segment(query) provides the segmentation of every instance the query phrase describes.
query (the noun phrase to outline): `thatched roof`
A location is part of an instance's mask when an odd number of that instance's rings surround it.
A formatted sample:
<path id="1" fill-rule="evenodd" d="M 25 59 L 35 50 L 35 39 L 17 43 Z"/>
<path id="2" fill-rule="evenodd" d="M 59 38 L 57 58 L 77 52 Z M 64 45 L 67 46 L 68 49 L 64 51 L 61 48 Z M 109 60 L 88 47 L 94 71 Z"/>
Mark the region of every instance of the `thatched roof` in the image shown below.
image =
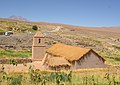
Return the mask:
<path id="1" fill-rule="evenodd" d="M 67 60 L 62 57 L 51 57 L 53 58 L 49 58 L 46 63 L 49 64 L 47 65 L 53 67 L 58 66 L 71 66 L 71 65 Z"/>
<path id="2" fill-rule="evenodd" d="M 34 35 L 34 38 L 40 37 L 44 37 L 42 33 L 39 31 L 35 33 L 37 34 Z"/>
<path id="3" fill-rule="evenodd" d="M 63 57 L 68 60 L 71 61 L 78 60 L 83 56 L 88 53 L 91 49 L 84 48 L 72 46 L 61 44 L 54 44 L 53 46 L 46 51 L 48 53 L 58 57 Z"/>

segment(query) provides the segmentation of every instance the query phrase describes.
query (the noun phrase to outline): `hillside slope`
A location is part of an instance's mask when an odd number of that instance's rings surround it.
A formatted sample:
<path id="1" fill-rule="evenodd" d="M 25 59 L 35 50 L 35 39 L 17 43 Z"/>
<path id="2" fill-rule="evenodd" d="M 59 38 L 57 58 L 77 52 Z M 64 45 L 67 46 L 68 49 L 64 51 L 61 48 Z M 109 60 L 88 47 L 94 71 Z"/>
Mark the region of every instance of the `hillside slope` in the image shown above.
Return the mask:
<path id="1" fill-rule="evenodd" d="M 1 35 L 0 38 L 0 44 L 1 48 L 4 48 L 4 46 L 12 46 L 16 49 L 20 50 L 21 49 L 31 49 L 32 42 L 32 38 L 35 33 L 35 31 L 31 29 L 33 25 L 37 25 L 42 32 L 47 38 L 46 39 L 47 48 L 51 46 L 53 44 L 59 42 L 70 45 L 79 46 L 88 48 L 92 48 L 93 49 L 97 52 L 107 60 L 107 63 L 112 64 L 119 64 L 120 62 L 120 28 L 119 26 L 113 27 L 89 27 L 75 26 L 63 24 L 54 23 L 38 22 L 27 22 L 19 21 L 15 20 L 7 19 L 0 18 L 0 30 L 1 32 L 8 31 L 8 28 L 12 28 L 25 29 L 24 31 L 18 30 L 11 30 L 15 33 L 13 35 L 9 36 L 5 36 Z"/>

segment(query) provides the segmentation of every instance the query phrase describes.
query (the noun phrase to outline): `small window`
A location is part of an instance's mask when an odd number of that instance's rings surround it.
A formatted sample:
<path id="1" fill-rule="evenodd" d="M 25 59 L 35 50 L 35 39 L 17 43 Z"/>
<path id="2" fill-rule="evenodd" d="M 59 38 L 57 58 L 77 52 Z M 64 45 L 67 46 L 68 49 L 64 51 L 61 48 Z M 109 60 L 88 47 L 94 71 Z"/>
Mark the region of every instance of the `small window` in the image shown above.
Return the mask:
<path id="1" fill-rule="evenodd" d="M 39 44 L 41 41 L 41 39 L 39 39 Z"/>

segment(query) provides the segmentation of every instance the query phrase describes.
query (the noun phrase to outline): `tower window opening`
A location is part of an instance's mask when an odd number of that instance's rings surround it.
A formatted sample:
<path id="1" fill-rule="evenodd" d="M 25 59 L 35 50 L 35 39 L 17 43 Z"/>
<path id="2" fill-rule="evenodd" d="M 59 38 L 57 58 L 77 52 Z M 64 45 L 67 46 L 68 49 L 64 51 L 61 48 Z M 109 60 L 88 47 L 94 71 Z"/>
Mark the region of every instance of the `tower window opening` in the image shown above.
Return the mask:
<path id="1" fill-rule="evenodd" d="M 41 40 L 40 38 L 38 43 L 42 42 L 41 41 Z"/>

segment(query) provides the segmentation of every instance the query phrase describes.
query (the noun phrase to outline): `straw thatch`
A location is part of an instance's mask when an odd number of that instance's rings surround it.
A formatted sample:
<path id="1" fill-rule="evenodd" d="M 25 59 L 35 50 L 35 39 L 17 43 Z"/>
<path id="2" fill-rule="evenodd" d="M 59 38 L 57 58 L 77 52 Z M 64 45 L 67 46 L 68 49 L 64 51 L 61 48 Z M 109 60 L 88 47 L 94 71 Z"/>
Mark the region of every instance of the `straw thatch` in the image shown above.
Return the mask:
<path id="1" fill-rule="evenodd" d="M 71 61 L 78 60 L 92 49 L 81 48 L 81 47 L 70 46 L 62 44 L 56 44 L 54 45 L 46 51 L 48 53 L 55 56 L 59 57 L 63 57 L 68 60 Z"/>
<path id="2" fill-rule="evenodd" d="M 51 67 L 60 66 L 71 66 L 71 65 L 67 60 L 62 57 L 51 57 L 53 58 L 49 58 L 46 63 L 49 64 L 47 65 Z"/>

